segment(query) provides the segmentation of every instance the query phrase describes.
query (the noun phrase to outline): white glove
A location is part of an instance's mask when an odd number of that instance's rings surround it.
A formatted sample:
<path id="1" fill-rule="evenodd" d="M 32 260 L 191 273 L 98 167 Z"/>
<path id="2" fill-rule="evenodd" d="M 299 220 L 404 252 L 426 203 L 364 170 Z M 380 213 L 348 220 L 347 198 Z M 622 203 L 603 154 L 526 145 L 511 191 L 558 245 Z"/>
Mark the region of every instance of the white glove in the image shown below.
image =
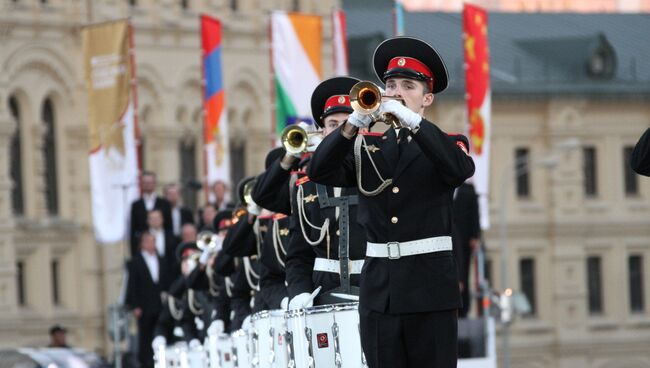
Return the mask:
<path id="1" fill-rule="evenodd" d="M 290 310 L 306 308 L 314 306 L 313 305 L 313 298 L 312 298 L 310 293 L 302 293 L 298 295 L 297 295 L 290 300 L 288 305 L 288 309 Z"/>
<path id="2" fill-rule="evenodd" d="M 201 347 L 201 343 L 198 339 L 194 338 L 196 339 L 192 339 L 189 343 L 189 349 L 192 350 L 199 349 L 197 348 Z"/>
<path id="3" fill-rule="evenodd" d="M 284 310 L 288 310 L 289 300 L 289 298 L 288 297 L 284 297 L 281 301 L 280 305 L 280 309 Z"/>
<path id="4" fill-rule="evenodd" d="M 210 325 L 207 331 L 208 335 L 219 335 L 224 329 L 224 322 L 221 320 L 214 320 Z"/>
<path id="5" fill-rule="evenodd" d="M 307 152 L 315 152 L 318 146 L 323 140 L 322 136 L 320 135 L 313 135 L 309 137 L 307 148 Z"/>
<path id="6" fill-rule="evenodd" d="M 316 131 L 316 128 L 314 124 L 310 124 L 306 122 L 302 121 L 301 122 L 297 124 L 297 125 L 303 129 L 308 133 Z"/>
<path id="7" fill-rule="evenodd" d="M 160 347 L 164 347 L 166 344 L 166 339 L 164 336 L 160 335 L 157 335 L 152 341 L 152 348 L 154 352 L 155 353 Z"/>
<path id="8" fill-rule="evenodd" d="M 365 115 L 359 113 L 355 111 L 353 113 L 348 116 L 347 121 L 354 126 L 360 129 L 368 127 L 372 122 L 373 118 L 369 115 Z"/>
<path id="9" fill-rule="evenodd" d="M 197 266 L 197 262 L 192 258 L 190 258 L 186 260 L 187 266 L 187 275 L 184 276 L 186 276 L 190 274 L 196 267 Z"/>
<path id="10" fill-rule="evenodd" d="M 203 250 L 199 258 L 199 263 L 202 265 L 206 265 L 211 254 L 212 254 L 212 250 L 209 248 L 207 248 Z"/>
<path id="11" fill-rule="evenodd" d="M 408 128 L 413 129 L 419 127 L 422 117 L 418 113 L 414 112 L 400 102 L 396 100 L 389 100 L 382 103 L 380 109 L 380 113 L 389 113 L 393 115 L 399 119 L 402 125 Z"/>
<path id="12" fill-rule="evenodd" d="M 253 215 L 257 216 L 259 215 L 261 211 L 261 207 L 258 205 L 254 203 L 250 203 L 247 205 L 247 209 L 248 213 Z"/>

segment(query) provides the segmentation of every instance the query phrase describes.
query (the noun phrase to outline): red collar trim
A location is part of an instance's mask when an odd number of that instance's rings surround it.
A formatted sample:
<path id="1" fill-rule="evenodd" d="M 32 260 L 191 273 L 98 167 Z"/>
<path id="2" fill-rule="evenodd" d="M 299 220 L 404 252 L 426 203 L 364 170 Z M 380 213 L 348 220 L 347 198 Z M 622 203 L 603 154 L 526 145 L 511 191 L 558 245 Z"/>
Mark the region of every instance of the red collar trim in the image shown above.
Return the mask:
<path id="1" fill-rule="evenodd" d="M 305 183 L 310 181 L 310 178 L 308 176 L 304 176 L 296 181 L 296 186 L 299 186 Z"/>

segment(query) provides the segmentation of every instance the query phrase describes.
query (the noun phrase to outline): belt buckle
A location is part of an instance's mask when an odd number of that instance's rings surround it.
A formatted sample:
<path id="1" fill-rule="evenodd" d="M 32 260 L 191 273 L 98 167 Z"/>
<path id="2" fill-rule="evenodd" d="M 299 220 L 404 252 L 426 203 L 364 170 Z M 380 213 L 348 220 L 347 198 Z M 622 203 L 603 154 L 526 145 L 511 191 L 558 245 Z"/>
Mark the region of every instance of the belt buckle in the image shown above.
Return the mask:
<path id="1" fill-rule="evenodd" d="M 399 242 L 388 242 L 387 245 L 388 254 L 388 258 L 392 260 L 401 258 L 401 255 L 400 246 Z M 396 252 L 392 252 L 394 248 Z"/>

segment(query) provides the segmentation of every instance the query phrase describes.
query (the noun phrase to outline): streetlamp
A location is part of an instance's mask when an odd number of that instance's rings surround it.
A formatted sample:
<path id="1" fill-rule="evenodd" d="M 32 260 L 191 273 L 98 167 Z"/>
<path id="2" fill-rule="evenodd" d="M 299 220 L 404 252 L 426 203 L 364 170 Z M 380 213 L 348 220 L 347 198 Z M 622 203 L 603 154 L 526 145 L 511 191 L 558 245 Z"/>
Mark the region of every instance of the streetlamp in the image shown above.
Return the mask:
<path id="1" fill-rule="evenodd" d="M 503 169 L 500 185 L 499 222 L 500 252 L 501 275 L 500 280 L 501 282 L 500 287 L 509 292 L 508 299 L 512 294 L 512 290 L 507 288 L 508 276 L 508 259 L 507 236 L 508 227 L 507 220 L 507 202 L 510 185 L 510 183 L 524 173 L 527 168 L 538 166 L 548 169 L 552 169 L 556 167 L 560 161 L 558 155 L 550 154 L 532 163 L 528 161 L 528 157 L 520 157 L 515 160 L 514 166 L 506 165 Z M 503 368 L 509 368 L 510 352 L 510 321 L 503 323 L 503 328 L 502 332 L 503 336 Z M 576 138 L 570 138 L 555 145 L 553 148 L 562 152 L 567 152 L 580 147 L 580 141 Z"/>

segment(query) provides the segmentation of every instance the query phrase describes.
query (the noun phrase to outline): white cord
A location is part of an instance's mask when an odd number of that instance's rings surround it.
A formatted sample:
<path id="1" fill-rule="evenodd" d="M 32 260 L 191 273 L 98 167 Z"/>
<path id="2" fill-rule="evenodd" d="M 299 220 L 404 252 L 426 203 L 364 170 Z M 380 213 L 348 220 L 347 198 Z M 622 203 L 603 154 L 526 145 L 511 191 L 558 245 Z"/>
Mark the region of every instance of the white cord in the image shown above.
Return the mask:
<path id="1" fill-rule="evenodd" d="M 176 308 L 175 299 L 173 296 L 169 295 L 168 298 L 168 307 L 171 315 L 173 319 L 179 321 L 182 319 L 183 315 L 183 309 L 179 310 Z"/>
<path id="2" fill-rule="evenodd" d="M 256 274 L 253 270 L 250 261 L 249 257 L 243 257 L 244 266 L 244 270 L 247 281 L 252 290 L 259 291 L 259 285 L 257 285 L 252 281 L 251 276 L 251 275 L 255 278 L 259 280 L 259 275 Z"/>
<path id="3" fill-rule="evenodd" d="M 375 196 L 381 193 L 384 189 L 392 184 L 392 178 L 385 180 L 381 175 L 378 170 L 374 161 L 368 149 L 365 139 L 363 135 L 359 134 L 355 140 L 354 149 L 354 154 L 356 171 L 357 181 L 358 187 L 360 192 L 366 196 Z M 381 182 L 381 183 L 377 189 L 371 191 L 367 191 L 363 188 L 361 176 L 361 159 L 362 161 L 361 152 L 362 142 L 366 153 L 375 171 Z"/>
<path id="4" fill-rule="evenodd" d="M 276 219 L 273 223 L 272 235 L 275 254 L 278 261 L 283 268 L 285 267 L 285 263 L 282 260 L 280 254 L 280 250 L 285 257 L 287 253 L 285 250 L 282 245 L 282 242 L 281 237 L 279 233 L 279 223 Z"/>
<path id="5" fill-rule="evenodd" d="M 196 307 L 195 305 L 194 290 L 192 289 L 188 289 L 188 305 L 191 312 L 195 315 L 199 315 L 203 314 L 203 310 L 199 307 Z"/>
<path id="6" fill-rule="evenodd" d="M 303 196 L 304 198 L 304 190 L 301 184 L 298 188 L 297 198 L 298 204 L 297 203 L 299 221 L 302 232 L 304 238 L 310 245 L 315 246 L 321 243 L 327 234 L 328 242 L 329 244 L 329 218 L 324 219 L 323 226 L 319 227 L 311 223 L 305 214 Z M 315 241 L 313 241 L 306 235 L 303 219 L 311 228 L 320 230 L 320 237 Z"/>

